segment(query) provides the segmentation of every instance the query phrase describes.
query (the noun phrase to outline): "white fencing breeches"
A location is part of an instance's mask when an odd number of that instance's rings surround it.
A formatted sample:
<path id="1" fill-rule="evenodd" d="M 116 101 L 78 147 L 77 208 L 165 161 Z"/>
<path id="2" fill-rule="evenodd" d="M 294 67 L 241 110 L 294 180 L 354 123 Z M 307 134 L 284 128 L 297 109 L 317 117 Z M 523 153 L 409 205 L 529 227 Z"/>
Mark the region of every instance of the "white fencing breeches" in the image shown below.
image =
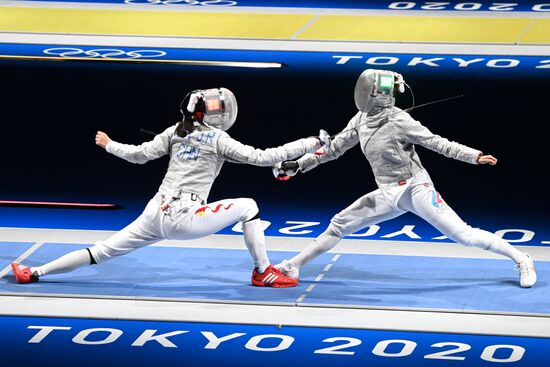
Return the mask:
<path id="1" fill-rule="evenodd" d="M 137 249 L 165 239 L 185 240 L 203 237 L 217 232 L 230 225 L 240 221 L 248 221 L 258 214 L 258 207 L 254 200 L 246 198 L 227 199 L 204 205 L 196 204 L 192 202 L 179 213 L 177 220 L 167 215 L 160 208 L 163 199 L 157 194 L 147 205 L 142 214 L 132 223 L 106 240 L 97 242 L 95 246 L 91 247 L 90 251 L 95 261 L 99 263 L 113 257 L 123 255 Z M 263 237 L 263 230 L 259 234 L 256 227 L 248 225 L 243 227 L 245 234 L 247 245 L 251 242 L 263 242 L 257 245 L 265 247 L 265 241 Z"/>
<path id="2" fill-rule="evenodd" d="M 487 231 L 471 227 L 460 218 L 452 208 L 447 205 L 435 189 L 427 173 L 422 172 L 415 177 L 401 190 L 388 189 L 384 191 L 380 188 L 363 196 L 333 217 L 329 226 L 325 232 L 318 237 L 300 254 L 289 261 L 295 265 L 300 267 L 315 257 L 329 250 L 337 244 L 341 238 L 367 227 L 396 217 L 406 212 L 412 212 L 428 222 L 451 240 L 467 246 L 474 246 L 506 256 L 518 262 L 523 258 L 524 254 L 496 235 Z"/>

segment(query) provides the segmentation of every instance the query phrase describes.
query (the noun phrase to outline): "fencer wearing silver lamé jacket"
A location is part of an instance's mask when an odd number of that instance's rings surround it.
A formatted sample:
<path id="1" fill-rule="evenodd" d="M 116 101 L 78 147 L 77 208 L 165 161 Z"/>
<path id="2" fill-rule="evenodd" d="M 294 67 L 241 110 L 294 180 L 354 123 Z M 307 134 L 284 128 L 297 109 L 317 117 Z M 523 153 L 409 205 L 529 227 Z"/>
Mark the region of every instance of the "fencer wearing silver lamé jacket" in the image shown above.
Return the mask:
<path id="1" fill-rule="evenodd" d="M 336 135 L 329 147 L 322 148 L 321 154 L 307 154 L 298 160 L 301 172 L 306 172 L 327 161 L 336 159 L 349 149 L 359 143 L 363 152 L 370 164 L 377 183 L 382 185 L 396 183 L 410 178 L 424 169 L 413 145 L 418 144 L 445 156 L 473 164 L 477 164 L 477 158 L 482 152 L 434 134 L 430 130 L 414 119 L 406 112 L 396 107 L 382 109 L 377 113 L 367 116 L 367 113 L 359 112 L 350 120 L 345 129 Z"/>
<path id="2" fill-rule="evenodd" d="M 142 164 L 165 155 L 170 154 L 169 166 L 158 193 L 171 197 L 179 190 L 199 196 L 202 200 L 206 201 L 213 183 L 225 161 L 244 163 L 259 166 L 271 166 L 279 162 L 295 158 L 314 151 L 320 147 L 319 139 L 313 137 L 297 140 L 279 147 L 262 150 L 243 144 L 232 138 L 224 131 L 210 126 L 198 125 L 193 132 L 182 138 L 175 133 L 177 124 L 168 128 L 163 132 L 155 136 L 153 140 L 139 145 L 131 145 L 110 141 L 106 147 L 107 152 L 133 163 Z"/>

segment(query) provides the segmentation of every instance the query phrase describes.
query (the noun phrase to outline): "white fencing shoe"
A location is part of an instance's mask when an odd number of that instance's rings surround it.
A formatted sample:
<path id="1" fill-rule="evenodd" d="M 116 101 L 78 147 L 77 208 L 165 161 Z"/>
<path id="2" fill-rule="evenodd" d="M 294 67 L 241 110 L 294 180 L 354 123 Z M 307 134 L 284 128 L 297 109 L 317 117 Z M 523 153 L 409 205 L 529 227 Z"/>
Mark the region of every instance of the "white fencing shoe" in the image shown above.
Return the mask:
<path id="1" fill-rule="evenodd" d="M 525 253 L 525 258 L 521 262 L 516 265 L 516 269 L 519 270 L 520 276 L 520 284 L 522 288 L 529 288 L 536 283 L 537 277 L 533 260 L 529 254 Z"/>
<path id="2" fill-rule="evenodd" d="M 276 265 L 275 264 L 275 268 L 285 275 L 290 278 L 297 279 L 299 278 L 299 268 L 285 259 L 280 263 Z"/>

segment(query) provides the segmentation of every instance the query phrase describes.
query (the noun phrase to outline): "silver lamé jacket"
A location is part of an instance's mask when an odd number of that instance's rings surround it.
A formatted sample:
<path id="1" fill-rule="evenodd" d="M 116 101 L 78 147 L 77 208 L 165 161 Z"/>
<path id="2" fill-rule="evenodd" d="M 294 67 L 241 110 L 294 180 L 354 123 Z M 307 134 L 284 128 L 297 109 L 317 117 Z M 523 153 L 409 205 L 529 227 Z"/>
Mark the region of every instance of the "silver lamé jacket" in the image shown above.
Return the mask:
<path id="1" fill-rule="evenodd" d="M 382 109 L 377 113 L 369 116 L 365 113 L 359 112 L 350 120 L 345 129 L 336 135 L 329 147 L 325 146 L 316 154 L 307 154 L 298 160 L 302 172 L 307 172 L 320 164 L 337 158 L 358 143 L 369 162 L 378 185 L 397 183 L 410 178 L 424 169 L 414 147 L 415 144 L 423 146 L 447 157 L 473 164 L 477 164 L 477 158 L 481 153 L 480 151 L 449 140 L 433 133 L 419 122 L 415 120 L 407 113 L 396 107 Z"/>
<path id="2" fill-rule="evenodd" d="M 166 155 L 170 156 L 167 172 L 159 189 L 159 193 L 166 196 L 176 195 L 178 191 L 194 194 L 206 201 L 213 183 L 225 161 L 244 163 L 259 166 L 271 166 L 279 162 L 292 159 L 315 151 L 320 148 L 319 140 L 315 138 L 307 138 L 298 140 L 279 147 L 262 150 L 241 143 L 230 137 L 228 133 L 219 129 L 200 125 L 190 134 L 183 138 L 175 134 L 177 124 L 168 128 L 163 132 L 155 136 L 153 140 L 139 145 L 131 145 L 110 141 L 106 147 L 107 152 L 133 163 L 143 163 Z"/>

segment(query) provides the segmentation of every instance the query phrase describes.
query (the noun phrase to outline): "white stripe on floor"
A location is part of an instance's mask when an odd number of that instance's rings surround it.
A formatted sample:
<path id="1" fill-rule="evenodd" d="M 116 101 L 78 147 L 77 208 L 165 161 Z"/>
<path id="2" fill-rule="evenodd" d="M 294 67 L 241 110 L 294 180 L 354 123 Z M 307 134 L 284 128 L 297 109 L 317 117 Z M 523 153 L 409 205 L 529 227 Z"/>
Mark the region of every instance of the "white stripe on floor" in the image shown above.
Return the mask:
<path id="1" fill-rule="evenodd" d="M 501 255 L 477 248 L 464 246 L 455 243 L 443 242 L 412 241 L 352 239 L 345 238 L 328 253 L 335 253 L 331 262 L 336 262 L 341 254 L 393 255 L 398 256 L 419 256 L 453 258 L 486 259 L 499 259 L 505 261 L 510 261 Z M 7 227 L 0 227 L 0 241 L 31 242 L 51 242 L 71 245 L 78 244 L 88 245 L 107 238 L 113 235 L 116 231 L 21 228 Z M 184 248 L 225 249 L 246 250 L 242 235 L 227 235 L 215 234 L 198 239 L 190 240 L 165 240 L 151 246 Z M 267 246 L 268 251 L 286 251 L 299 252 L 306 248 L 311 242 L 311 238 L 301 237 L 266 236 Z M 537 261 L 550 261 L 550 246 L 522 246 L 518 243 L 513 243 L 515 247 L 530 254 Z M 550 240 L 544 242 L 550 245 Z"/>
<path id="2" fill-rule="evenodd" d="M 322 279 L 325 275 L 331 268 L 335 261 L 336 261 L 340 258 L 340 254 L 336 254 L 338 255 L 333 256 L 329 264 L 326 265 L 318 276 L 314 279 L 314 283 L 309 286 L 303 294 L 299 296 L 295 303 L 298 304 L 304 301 L 304 300 L 311 292 Z"/>
<path id="3" fill-rule="evenodd" d="M 43 242 L 37 242 L 28 249 L 16 259 L 12 262 L 20 263 L 24 260 L 29 256 L 41 246 L 45 243 Z M 4 277 L 7 274 L 11 271 L 11 264 L 7 266 L 1 271 L 0 272 L 0 278 Z"/>

